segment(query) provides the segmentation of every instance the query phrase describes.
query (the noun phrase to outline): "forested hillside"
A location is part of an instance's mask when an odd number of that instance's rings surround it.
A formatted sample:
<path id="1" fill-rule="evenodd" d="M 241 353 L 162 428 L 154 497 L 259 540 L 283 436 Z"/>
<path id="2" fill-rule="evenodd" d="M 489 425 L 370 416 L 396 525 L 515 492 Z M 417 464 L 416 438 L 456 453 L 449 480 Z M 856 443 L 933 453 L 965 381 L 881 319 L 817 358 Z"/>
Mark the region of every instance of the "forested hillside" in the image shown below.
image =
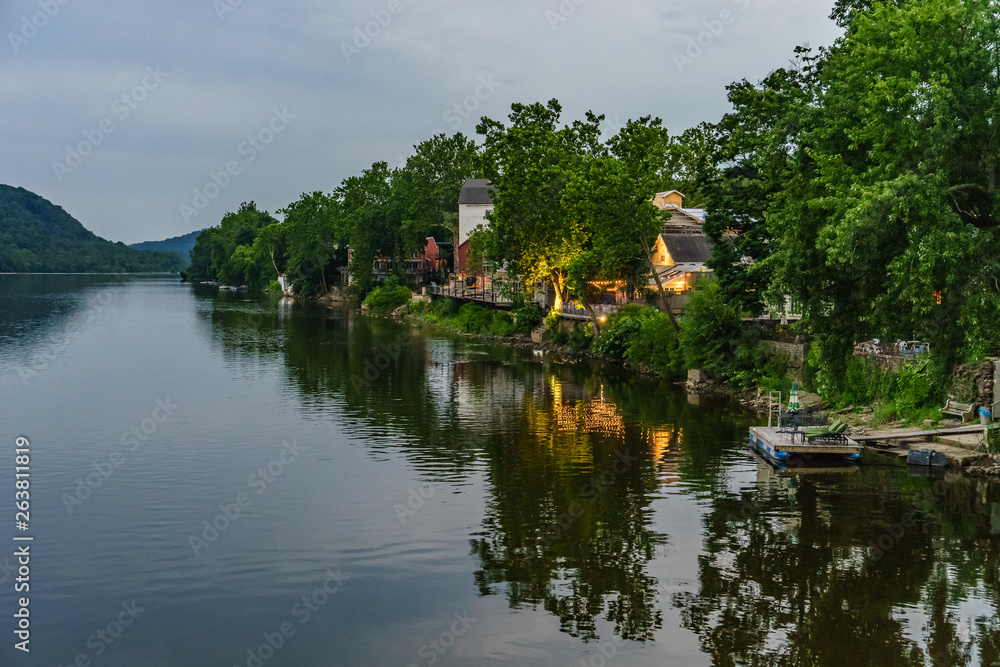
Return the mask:
<path id="1" fill-rule="evenodd" d="M 196 240 L 202 230 L 198 230 L 184 235 L 170 238 L 160 241 L 151 241 L 129 244 L 129 247 L 138 250 L 148 251 L 171 252 L 177 253 L 182 260 L 182 267 L 188 266 L 191 250 L 194 248 Z"/>
<path id="2" fill-rule="evenodd" d="M 114 243 L 96 236 L 60 207 L 37 195 L 19 187 L 0 185 L 0 272 L 176 272 L 182 267 L 181 258 L 174 253 L 141 251 L 130 248 L 122 243 Z"/>

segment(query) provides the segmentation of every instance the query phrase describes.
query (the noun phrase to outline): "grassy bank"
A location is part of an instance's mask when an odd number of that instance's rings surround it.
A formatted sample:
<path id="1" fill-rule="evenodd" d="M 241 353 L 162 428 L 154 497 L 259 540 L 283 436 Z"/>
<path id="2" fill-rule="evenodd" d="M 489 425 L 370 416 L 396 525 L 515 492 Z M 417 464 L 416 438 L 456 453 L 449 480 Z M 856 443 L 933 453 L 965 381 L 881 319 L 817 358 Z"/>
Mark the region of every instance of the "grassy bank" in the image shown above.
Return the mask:
<path id="1" fill-rule="evenodd" d="M 461 304 L 449 298 L 426 302 L 412 302 L 407 309 L 407 314 L 424 322 L 452 330 L 470 334 L 501 337 L 528 334 L 542 321 L 541 311 L 534 304 L 510 311 L 496 310 L 471 303 Z"/>

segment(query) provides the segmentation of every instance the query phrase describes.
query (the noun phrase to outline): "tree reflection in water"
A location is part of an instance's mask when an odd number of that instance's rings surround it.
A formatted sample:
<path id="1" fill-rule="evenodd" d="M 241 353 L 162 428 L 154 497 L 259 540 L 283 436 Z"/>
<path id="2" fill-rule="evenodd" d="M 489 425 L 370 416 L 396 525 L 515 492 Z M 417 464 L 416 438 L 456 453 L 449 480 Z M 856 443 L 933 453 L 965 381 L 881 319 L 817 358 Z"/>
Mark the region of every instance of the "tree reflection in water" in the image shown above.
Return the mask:
<path id="1" fill-rule="evenodd" d="M 431 336 L 402 324 L 296 305 L 294 317 L 266 304 L 259 308 L 217 301 L 207 312 L 212 334 L 231 363 L 244 364 L 260 355 L 282 355 L 289 383 L 310 418 L 322 419 L 332 409 L 346 411 L 353 427 L 371 434 L 365 445 L 374 453 L 389 447 L 412 459 L 428 482 L 466 480 L 474 471 L 487 470 L 487 512 L 469 545 L 477 566 L 474 582 L 481 595 L 504 595 L 513 608 L 541 608 L 558 617 L 565 633 L 594 640 L 605 621 L 621 639 L 645 641 L 667 638 L 676 630 L 663 627 L 666 609 L 680 616 L 682 626 L 696 635 L 714 665 L 931 665 L 935 667 L 1000 664 L 1000 529 L 993 516 L 1000 511 L 1000 485 L 954 475 L 945 480 L 910 477 L 902 467 L 874 458 L 851 473 L 779 473 L 758 461 L 756 479 L 738 481 L 753 468 L 745 446 L 747 417 L 723 406 L 692 406 L 676 388 L 597 365 L 544 363 L 519 351 L 468 343 L 458 337 Z M 700 544 L 697 590 L 666 597 L 650 566 L 660 553 L 692 540 Z M 701 532 L 669 536 L 653 529 L 658 497 L 667 492 L 692 498 L 702 516 Z M 400 351 L 372 367 L 381 352 L 395 345 Z"/>

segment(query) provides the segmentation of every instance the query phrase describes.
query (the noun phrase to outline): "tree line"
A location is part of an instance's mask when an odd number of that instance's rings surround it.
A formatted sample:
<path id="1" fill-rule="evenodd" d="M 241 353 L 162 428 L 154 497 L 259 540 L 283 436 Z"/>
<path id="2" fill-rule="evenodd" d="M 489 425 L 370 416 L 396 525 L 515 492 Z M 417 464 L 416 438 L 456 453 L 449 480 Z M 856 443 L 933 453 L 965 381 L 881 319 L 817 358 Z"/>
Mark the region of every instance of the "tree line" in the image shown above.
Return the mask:
<path id="1" fill-rule="evenodd" d="M 871 337 L 926 340 L 939 367 L 1000 351 L 1000 254 L 997 242 L 997 162 L 1000 157 L 1000 2 L 993 0 L 838 0 L 831 17 L 846 30 L 832 46 L 816 50 L 797 48 L 792 62 L 755 84 L 743 79 L 727 87 L 732 110 L 716 123 L 705 123 L 673 137 L 654 116 L 631 120 L 612 136 L 602 131 L 604 117 L 591 112 L 565 123 L 559 101 L 513 105 L 506 123 L 484 117 L 477 127 L 478 143 L 462 135 L 438 135 L 416 146 L 414 154 L 397 170 L 380 161 L 328 193 L 307 193 L 284 209 L 282 223 L 249 202 L 198 238 L 188 275 L 262 287 L 284 272 L 304 295 L 322 293 L 346 269 L 362 294 L 374 287 L 373 260 L 388 257 L 397 265 L 423 247 L 426 237 L 455 240 L 459 191 L 466 178 L 491 178 L 496 209 L 473 235 L 474 255 L 501 267 L 527 287 L 545 281 L 555 293 L 557 304 L 573 295 L 587 307 L 600 296 L 600 285 L 613 282 L 641 292 L 659 278 L 651 264 L 652 248 L 666 215 L 651 202 L 655 192 L 674 188 L 686 193 L 688 204 L 708 208 L 705 230 L 715 247 L 710 261 L 724 302 L 745 315 L 758 315 L 792 298 L 805 316 L 800 328 L 815 335 L 825 379 L 836 383 L 856 342 Z M 680 328 L 659 287 L 652 298 L 676 331 Z"/>

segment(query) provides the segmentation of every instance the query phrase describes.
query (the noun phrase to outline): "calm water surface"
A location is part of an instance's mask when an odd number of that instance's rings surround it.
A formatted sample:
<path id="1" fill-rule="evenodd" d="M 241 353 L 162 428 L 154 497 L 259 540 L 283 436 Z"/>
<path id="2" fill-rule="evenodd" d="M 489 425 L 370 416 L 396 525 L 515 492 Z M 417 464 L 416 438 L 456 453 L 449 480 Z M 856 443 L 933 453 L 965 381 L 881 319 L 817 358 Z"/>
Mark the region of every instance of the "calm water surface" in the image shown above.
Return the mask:
<path id="1" fill-rule="evenodd" d="M 170 277 L 0 276 L 0 452 L 0 579 L 1 665 L 197 665 L 240 666 L 415 665 L 1000 665 L 1000 487 L 977 479 L 912 477 L 895 462 L 871 456 L 859 470 L 777 473 L 746 450 L 748 416 L 724 404 L 693 405 L 678 388 L 597 366 L 578 365 L 335 309 L 199 291 Z M 13 649 L 14 441 L 20 435 L 31 440 L 31 654 Z"/>

